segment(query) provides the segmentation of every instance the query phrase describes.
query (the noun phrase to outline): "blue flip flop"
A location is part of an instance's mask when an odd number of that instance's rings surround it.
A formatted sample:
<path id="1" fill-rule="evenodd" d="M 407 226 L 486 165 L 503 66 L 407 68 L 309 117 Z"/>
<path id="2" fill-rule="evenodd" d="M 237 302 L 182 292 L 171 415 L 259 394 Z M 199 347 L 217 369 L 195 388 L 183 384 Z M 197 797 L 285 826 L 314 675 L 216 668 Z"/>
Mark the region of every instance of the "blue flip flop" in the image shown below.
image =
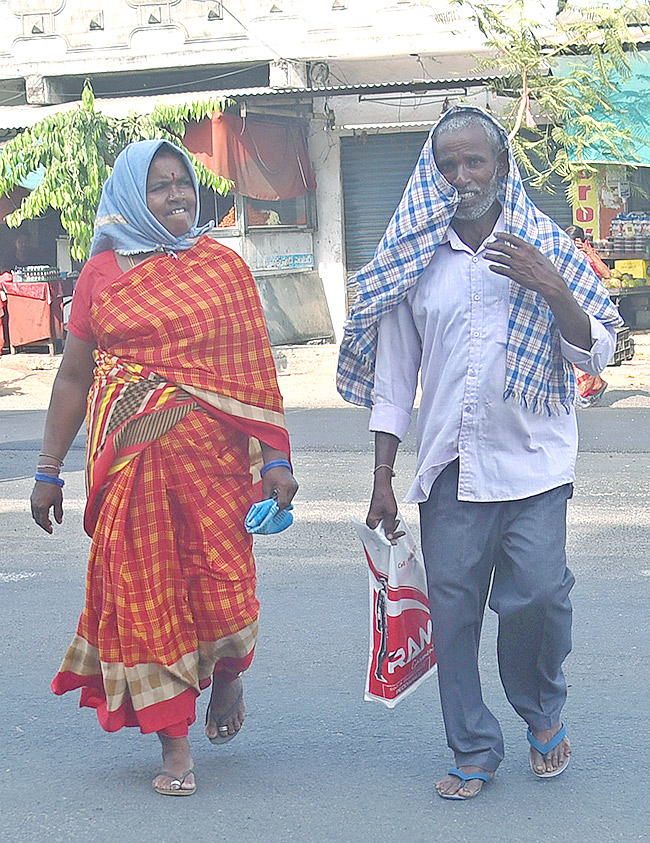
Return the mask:
<path id="1" fill-rule="evenodd" d="M 531 747 L 544 756 L 557 747 L 566 736 L 566 729 L 563 724 L 560 729 L 550 741 L 544 744 L 537 740 L 532 733 L 529 727 L 527 731 L 527 739 Z M 529 751 L 529 763 L 532 771 L 537 777 L 544 778 L 549 778 L 558 776 L 567 768 L 571 755 L 566 756 L 564 761 L 555 771 L 540 773 L 534 769 L 531 753 Z"/>
<path id="2" fill-rule="evenodd" d="M 453 775 L 459 778 L 463 782 L 463 786 L 467 781 L 474 780 L 480 780 L 487 784 L 492 781 L 493 777 L 487 773 L 479 772 L 467 774 L 463 773 L 459 768 L 453 768 L 448 771 L 448 775 Z M 440 797 L 444 799 L 464 801 L 474 797 L 466 797 L 455 794 L 445 794 L 438 790 L 437 792 Z M 477 793 L 481 793 L 480 789 Z"/>

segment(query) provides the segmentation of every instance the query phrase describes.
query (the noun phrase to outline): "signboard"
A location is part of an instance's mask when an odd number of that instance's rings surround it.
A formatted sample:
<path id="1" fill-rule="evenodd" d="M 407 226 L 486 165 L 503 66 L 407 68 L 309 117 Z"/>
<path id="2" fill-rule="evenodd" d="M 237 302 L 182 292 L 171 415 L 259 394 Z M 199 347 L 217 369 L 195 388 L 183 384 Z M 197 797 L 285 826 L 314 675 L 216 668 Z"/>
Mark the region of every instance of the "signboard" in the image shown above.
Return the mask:
<path id="1" fill-rule="evenodd" d="M 302 254 L 265 255 L 260 267 L 262 269 L 290 270 L 313 269 L 314 265 L 314 258 L 312 253 L 304 253 Z"/>
<path id="2" fill-rule="evenodd" d="M 581 227 L 584 231 L 587 238 L 591 240 L 599 239 L 599 205 L 598 200 L 597 173 L 581 173 L 578 183 L 578 203 L 573 208 L 573 218 L 574 224 Z"/>

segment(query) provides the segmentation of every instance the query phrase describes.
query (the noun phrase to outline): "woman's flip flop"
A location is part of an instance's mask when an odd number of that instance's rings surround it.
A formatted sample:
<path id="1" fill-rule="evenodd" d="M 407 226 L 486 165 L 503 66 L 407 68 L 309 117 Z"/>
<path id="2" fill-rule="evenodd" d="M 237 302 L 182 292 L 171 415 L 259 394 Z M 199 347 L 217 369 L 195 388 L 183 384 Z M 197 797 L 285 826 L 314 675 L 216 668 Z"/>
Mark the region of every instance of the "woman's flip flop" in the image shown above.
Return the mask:
<path id="1" fill-rule="evenodd" d="M 218 720 L 213 713 L 213 717 L 217 730 L 217 734 L 209 739 L 212 744 L 224 744 L 236 737 L 240 729 L 231 734 L 228 733 L 228 727 L 226 722 L 238 707 L 243 697 L 243 684 L 235 701 L 229 709 L 220 715 Z M 206 717 L 205 724 L 207 725 L 210 719 L 211 710 L 211 699 L 206 712 Z"/>
<path id="2" fill-rule="evenodd" d="M 195 772 L 191 769 L 185 772 L 182 776 L 176 776 L 172 773 L 163 770 L 157 775 L 170 777 L 171 781 L 169 787 L 165 788 L 154 785 L 154 790 L 161 795 L 176 796 L 186 796 L 193 795 L 196 791 L 196 783 L 191 787 L 184 788 L 183 785 L 188 775 Z"/>

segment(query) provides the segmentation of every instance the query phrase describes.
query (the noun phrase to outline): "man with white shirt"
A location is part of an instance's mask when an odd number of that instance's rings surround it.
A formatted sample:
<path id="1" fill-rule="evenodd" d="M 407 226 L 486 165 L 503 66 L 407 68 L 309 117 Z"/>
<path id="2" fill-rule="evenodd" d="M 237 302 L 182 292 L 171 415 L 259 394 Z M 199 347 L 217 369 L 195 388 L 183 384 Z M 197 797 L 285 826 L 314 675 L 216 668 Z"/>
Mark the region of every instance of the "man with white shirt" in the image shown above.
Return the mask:
<path id="1" fill-rule="evenodd" d="M 435 785 L 442 798 L 470 799 L 491 779 L 505 753 L 499 723 L 483 702 L 477 663 L 481 626 L 486 600 L 499 617 L 499 673 L 508 699 L 527 724 L 531 768 L 537 776 L 552 777 L 564 771 L 572 751 L 560 716 L 567 692 L 561 665 L 571 649 L 571 576 L 565 557 L 566 501 L 572 494 L 577 443 L 573 365 L 596 375 L 606 366 L 615 351 L 615 329 L 622 321 L 604 289 L 568 236 L 528 200 L 503 129 L 489 114 L 469 106 L 449 110 L 432 130 L 400 203 L 373 260 L 356 277 L 361 293 L 347 324 L 339 361 L 338 388 L 345 399 L 372 407 L 370 429 L 375 431 L 374 485 L 367 522 L 373 529 L 381 522 L 393 543 L 401 536 L 391 480 L 398 446 L 409 426 L 419 373 L 422 391 L 418 420 L 417 474 L 406 500 L 420 503 L 421 537 L 427 572 L 442 707 L 448 741 L 457 765 Z"/>

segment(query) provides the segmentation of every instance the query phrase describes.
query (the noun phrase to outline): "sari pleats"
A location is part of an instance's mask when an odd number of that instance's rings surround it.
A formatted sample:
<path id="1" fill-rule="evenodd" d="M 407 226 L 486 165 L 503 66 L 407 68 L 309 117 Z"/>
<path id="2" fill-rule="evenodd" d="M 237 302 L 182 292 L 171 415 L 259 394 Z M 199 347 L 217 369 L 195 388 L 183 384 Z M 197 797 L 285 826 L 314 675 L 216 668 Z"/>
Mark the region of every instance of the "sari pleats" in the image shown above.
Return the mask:
<path id="1" fill-rule="evenodd" d="M 96 707 L 101 725 L 110 732 L 125 726 L 139 726 L 143 732 L 160 731 L 178 722 L 194 722 L 194 701 L 201 688 L 207 686 L 215 669 L 236 674 L 247 668 L 252 660 L 257 632 L 258 603 L 255 593 L 256 579 L 251 537 L 243 530 L 244 517 L 252 501 L 247 438 L 197 408 L 127 463 L 104 491 L 94 531 L 87 581 L 87 598 L 75 638 L 52 685 L 56 694 L 82 686 L 81 705 Z"/>

